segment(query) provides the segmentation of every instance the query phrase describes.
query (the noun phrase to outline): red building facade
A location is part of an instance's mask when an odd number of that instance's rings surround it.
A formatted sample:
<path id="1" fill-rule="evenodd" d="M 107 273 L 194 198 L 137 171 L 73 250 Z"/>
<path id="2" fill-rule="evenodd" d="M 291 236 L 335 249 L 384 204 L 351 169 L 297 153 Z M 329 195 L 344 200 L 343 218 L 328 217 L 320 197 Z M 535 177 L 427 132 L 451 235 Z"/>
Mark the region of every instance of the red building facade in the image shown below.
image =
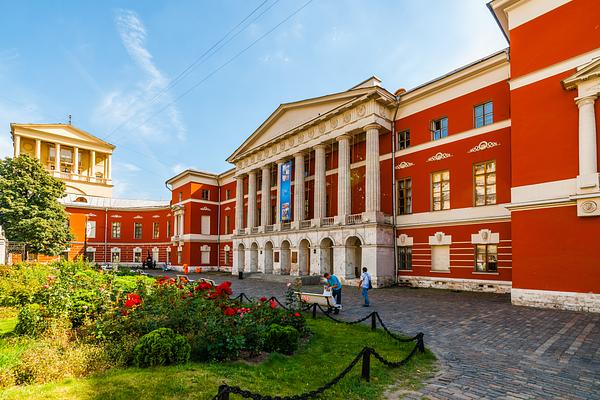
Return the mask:
<path id="1" fill-rule="evenodd" d="M 352 285 L 361 267 L 368 267 L 377 286 L 399 283 L 416 286 L 511 293 L 514 304 L 600 311 L 600 255 L 595 249 L 600 237 L 600 194 L 597 127 L 600 122 L 600 107 L 596 99 L 600 93 L 600 9 L 594 0 L 494 0 L 488 5 L 510 43 L 510 47 L 408 91 L 388 92 L 374 76 L 347 91 L 280 105 L 228 159 L 236 167 L 220 175 L 187 169 L 166 182 L 172 190 L 169 204 L 115 204 L 104 207 L 67 202 L 72 219 L 95 221 L 96 236 L 74 242 L 72 252 L 94 249 L 96 262 L 114 261 L 112 249 L 120 248 L 120 262 L 136 259 L 136 253 L 156 252 L 157 261 L 196 268 L 269 274 L 314 275 L 332 271 Z M 122 238 L 110 237 L 112 223 L 121 220 Z M 142 223 L 140 239 L 135 235 L 135 223 Z M 155 222 L 159 224 L 158 237 L 152 236 Z"/>

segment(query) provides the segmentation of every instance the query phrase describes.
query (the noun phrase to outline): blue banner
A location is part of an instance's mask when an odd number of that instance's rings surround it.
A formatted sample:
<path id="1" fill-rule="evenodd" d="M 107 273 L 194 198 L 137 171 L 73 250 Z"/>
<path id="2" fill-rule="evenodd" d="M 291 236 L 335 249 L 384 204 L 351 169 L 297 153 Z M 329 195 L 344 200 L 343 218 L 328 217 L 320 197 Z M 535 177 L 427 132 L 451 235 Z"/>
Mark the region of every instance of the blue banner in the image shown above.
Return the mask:
<path id="1" fill-rule="evenodd" d="M 291 218 L 291 176 L 292 162 L 291 160 L 281 164 L 281 170 L 279 171 L 280 179 L 280 210 L 281 222 L 289 222 Z"/>

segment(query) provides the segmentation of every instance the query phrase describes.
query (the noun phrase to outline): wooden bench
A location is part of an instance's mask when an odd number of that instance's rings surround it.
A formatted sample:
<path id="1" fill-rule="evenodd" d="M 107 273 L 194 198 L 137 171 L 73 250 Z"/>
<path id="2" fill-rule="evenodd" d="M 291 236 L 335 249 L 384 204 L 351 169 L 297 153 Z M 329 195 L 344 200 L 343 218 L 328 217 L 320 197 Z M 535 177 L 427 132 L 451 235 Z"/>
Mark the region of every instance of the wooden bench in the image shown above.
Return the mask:
<path id="1" fill-rule="evenodd" d="M 313 293 L 301 292 L 294 292 L 298 295 L 301 302 L 307 304 L 311 305 L 315 303 L 323 307 L 326 307 L 328 311 L 336 310 L 340 308 L 336 303 L 335 299 L 330 295 L 326 295 Z"/>
<path id="2" fill-rule="evenodd" d="M 176 275 L 176 280 L 177 280 L 185 284 L 186 283 L 193 283 L 194 281 L 195 280 L 191 279 L 186 275 Z"/>

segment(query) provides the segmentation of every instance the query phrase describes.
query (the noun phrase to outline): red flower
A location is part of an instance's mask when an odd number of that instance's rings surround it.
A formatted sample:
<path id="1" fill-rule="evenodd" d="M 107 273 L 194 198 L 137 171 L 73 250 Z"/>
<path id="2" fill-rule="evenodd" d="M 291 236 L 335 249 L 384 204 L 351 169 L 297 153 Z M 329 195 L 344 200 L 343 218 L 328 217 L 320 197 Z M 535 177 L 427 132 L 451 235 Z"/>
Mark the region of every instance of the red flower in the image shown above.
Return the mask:
<path id="1" fill-rule="evenodd" d="M 228 316 L 232 316 L 236 314 L 237 310 L 233 308 L 229 307 L 228 307 L 223 311 L 224 315 Z"/>
<path id="2" fill-rule="evenodd" d="M 224 294 L 228 296 L 232 294 L 233 292 L 231 288 L 231 282 L 227 281 L 225 281 L 217 286 L 215 289 L 216 295 L 220 296 Z"/>
<path id="3" fill-rule="evenodd" d="M 270 300 L 270 305 L 271 309 L 275 309 L 277 305 L 276 301 L 273 299 Z"/>
<path id="4" fill-rule="evenodd" d="M 259 298 L 260 302 L 266 302 L 268 299 L 267 298 L 263 296 L 262 298 L 261 296 L 260 300 Z"/>
<path id="5" fill-rule="evenodd" d="M 141 304 L 141 298 L 139 294 L 134 293 L 130 293 L 129 295 L 128 293 L 127 299 L 123 305 L 127 308 L 132 308 L 136 306 Z"/>
<path id="6" fill-rule="evenodd" d="M 300 313 L 297 312 L 293 315 L 296 317 L 300 317 Z"/>
<path id="7" fill-rule="evenodd" d="M 196 291 L 206 291 L 212 288 L 212 286 L 210 283 L 206 282 L 201 282 L 193 289 Z"/>

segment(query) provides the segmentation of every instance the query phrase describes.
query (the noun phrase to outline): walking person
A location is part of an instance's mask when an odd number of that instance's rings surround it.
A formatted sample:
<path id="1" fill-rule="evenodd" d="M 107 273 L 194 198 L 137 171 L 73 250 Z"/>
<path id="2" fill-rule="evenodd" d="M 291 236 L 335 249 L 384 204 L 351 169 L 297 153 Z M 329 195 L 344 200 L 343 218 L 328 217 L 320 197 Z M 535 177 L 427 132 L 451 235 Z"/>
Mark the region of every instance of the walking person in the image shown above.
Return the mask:
<path id="1" fill-rule="evenodd" d="M 340 281 L 337 276 L 333 274 L 325 273 L 324 276 L 327 282 L 328 287 L 332 289 L 332 296 L 336 302 L 336 308 L 334 312 L 337 315 L 342 306 L 342 285 Z"/>
<path id="2" fill-rule="evenodd" d="M 369 301 L 368 292 L 372 287 L 371 277 L 369 273 L 367 272 L 367 268 L 363 266 L 361 276 L 359 284 L 359 288 L 364 299 L 364 302 L 363 307 L 369 307 L 370 305 Z"/>

